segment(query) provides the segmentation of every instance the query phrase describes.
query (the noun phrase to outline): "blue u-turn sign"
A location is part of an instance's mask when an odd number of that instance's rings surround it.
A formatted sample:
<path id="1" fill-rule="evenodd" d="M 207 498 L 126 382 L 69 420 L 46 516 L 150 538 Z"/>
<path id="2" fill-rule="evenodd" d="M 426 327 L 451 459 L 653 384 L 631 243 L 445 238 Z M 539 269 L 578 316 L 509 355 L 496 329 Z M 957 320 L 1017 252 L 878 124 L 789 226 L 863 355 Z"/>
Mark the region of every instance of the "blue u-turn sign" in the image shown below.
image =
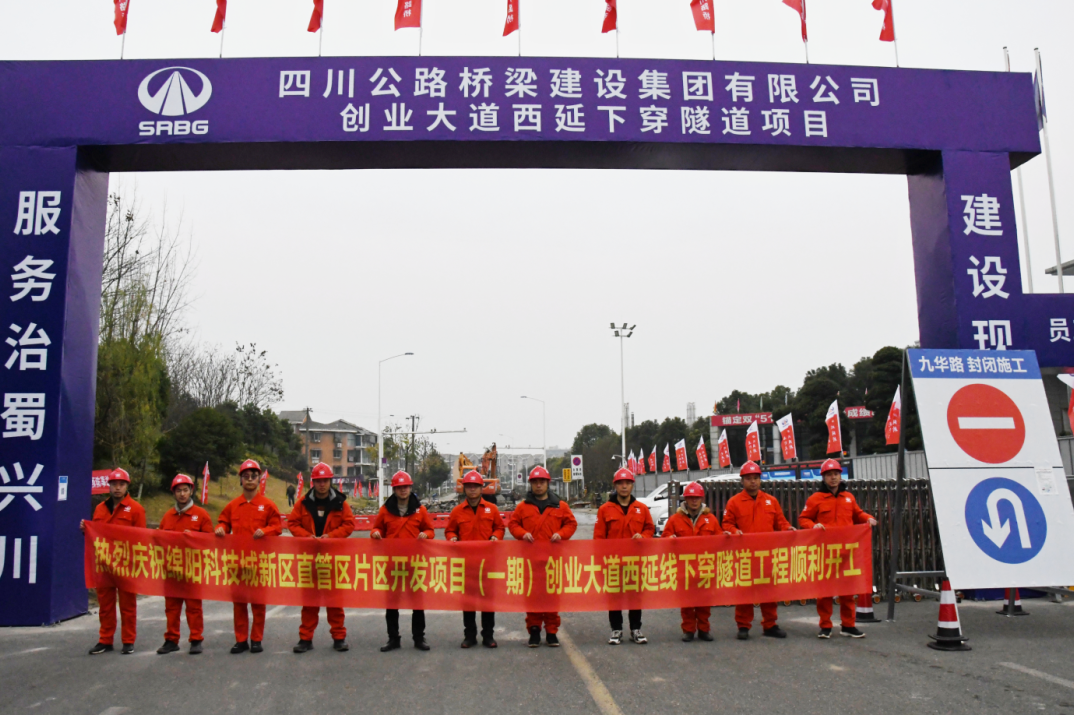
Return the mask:
<path id="1" fill-rule="evenodd" d="M 1017 564 L 1024 563 L 1035 557 L 1042 549 L 1047 537 L 1047 520 L 1038 499 L 1026 488 L 1014 480 L 998 477 L 984 479 L 972 489 L 966 501 L 965 514 L 967 527 L 974 541 L 983 552 L 992 558 L 1007 564 Z"/>

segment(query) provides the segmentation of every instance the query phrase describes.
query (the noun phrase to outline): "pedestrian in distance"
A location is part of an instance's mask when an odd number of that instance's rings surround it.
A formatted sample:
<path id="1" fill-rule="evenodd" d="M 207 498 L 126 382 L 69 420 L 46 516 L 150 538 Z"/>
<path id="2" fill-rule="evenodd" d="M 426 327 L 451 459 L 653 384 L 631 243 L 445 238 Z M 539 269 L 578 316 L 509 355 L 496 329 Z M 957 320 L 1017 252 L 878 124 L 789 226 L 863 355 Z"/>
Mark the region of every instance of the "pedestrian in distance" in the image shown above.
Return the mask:
<path id="1" fill-rule="evenodd" d="M 410 475 L 404 471 L 397 471 L 391 479 L 393 494 L 387 498 L 378 513 L 370 534 L 371 539 L 433 539 L 435 535 L 434 526 L 426 509 L 412 492 L 413 482 Z M 401 647 L 398 609 L 387 609 L 385 613 L 388 635 L 388 642 L 380 648 L 381 652 L 388 652 Z M 414 646 L 417 650 L 428 651 L 430 647 L 425 638 L 425 610 L 413 609 L 411 626 Z"/>
<path id="2" fill-rule="evenodd" d="M 206 510 L 193 502 L 194 481 L 189 475 L 179 474 L 172 480 L 171 488 L 175 501 L 175 506 L 167 510 L 160 521 L 159 529 L 163 531 L 213 533 L 212 519 Z M 166 627 L 165 642 L 156 652 L 161 655 L 179 651 L 179 646 L 181 613 L 185 602 L 190 645 L 189 652 L 193 656 L 203 652 L 203 615 L 201 599 L 189 599 L 165 596 Z"/>
<path id="3" fill-rule="evenodd" d="M 292 484 L 288 484 L 286 490 L 286 494 L 288 501 L 289 507 L 294 507 L 296 502 L 296 486 Z"/>
<path id="4" fill-rule="evenodd" d="M 98 598 L 100 627 L 98 643 L 89 651 L 90 656 L 112 651 L 117 622 L 116 614 L 117 592 L 121 621 L 122 655 L 133 654 L 136 637 L 137 605 L 135 593 L 123 591 L 113 587 L 96 588 Z M 91 521 L 140 528 L 146 528 L 146 516 L 144 508 L 128 495 L 130 476 L 124 469 L 116 468 L 109 476 L 109 498 L 96 506 Z M 80 530 L 85 534 L 86 520 L 80 522 Z"/>
<path id="5" fill-rule="evenodd" d="M 521 504 L 517 505 L 507 527 L 515 539 L 531 543 L 540 542 L 556 543 L 571 538 L 577 529 L 577 522 L 567 503 L 550 490 L 551 477 L 543 466 L 536 466 L 530 472 L 528 478 L 530 488 Z M 558 647 L 559 642 L 557 634 L 561 621 L 558 612 L 526 612 L 526 625 L 529 635 L 528 647 L 540 647 L 542 625 L 545 629 L 547 646 Z"/>
<path id="6" fill-rule="evenodd" d="M 593 539 L 633 539 L 654 538 L 655 526 L 648 507 L 632 495 L 636 480 L 630 469 L 620 468 L 613 476 L 614 495 L 598 509 L 597 518 L 593 535 Z M 642 621 L 642 609 L 631 609 L 628 613 L 631 641 L 640 644 L 647 644 L 647 639 L 641 631 Z M 622 643 L 623 629 L 623 616 L 620 610 L 609 611 L 611 634 L 608 641 L 609 645 L 618 645 Z"/>
<path id="7" fill-rule="evenodd" d="M 461 480 L 465 500 L 451 511 L 445 533 L 445 538 L 450 542 L 467 541 L 498 541 L 503 539 L 505 529 L 501 514 L 494 503 L 482 499 L 482 491 L 484 487 L 484 479 L 477 471 L 468 471 Z M 467 649 L 476 646 L 477 640 L 476 612 L 466 610 L 463 614 L 464 636 L 461 647 Z M 482 645 L 489 648 L 496 648 L 498 643 L 494 640 L 495 612 L 481 612 L 481 629 Z"/>
<path id="8" fill-rule="evenodd" d="M 777 499 L 761 490 L 761 468 L 755 463 L 749 460 L 740 470 L 742 491 L 730 498 L 725 507 L 722 521 L 723 529 L 732 535 L 795 530 L 785 517 Z M 786 638 L 786 633 L 777 625 L 777 603 L 760 603 L 762 618 L 762 636 L 781 639 Z M 735 605 L 735 618 L 738 629 L 737 639 L 748 640 L 754 616 L 754 605 L 750 603 Z"/>
<path id="9" fill-rule="evenodd" d="M 333 469 L 324 463 L 319 463 L 312 469 L 311 480 L 312 488 L 294 507 L 287 521 L 287 528 L 294 537 L 322 539 L 346 539 L 353 533 L 355 526 L 354 516 L 344 493 L 332 487 Z M 320 608 L 316 606 L 303 606 L 299 631 L 300 639 L 293 649 L 294 653 L 304 653 L 313 649 L 313 636 L 318 625 Z M 345 619 L 343 607 L 327 606 L 326 611 L 334 650 L 341 652 L 347 651 Z"/>
<path id="10" fill-rule="evenodd" d="M 683 489 L 683 502 L 667 521 L 662 534 L 662 538 L 685 538 L 697 536 L 708 536 L 720 534 L 723 530 L 718 518 L 703 502 L 705 493 L 703 487 L 697 482 L 692 482 Z M 692 642 L 696 636 L 701 641 L 713 641 L 710 631 L 711 606 L 680 608 L 684 642 Z"/>
<path id="11" fill-rule="evenodd" d="M 248 459 L 241 464 L 239 469 L 242 494 L 227 504 L 217 520 L 216 535 L 222 537 L 226 534 L 244 535 L 259 539 L 269 536 L 279 536 L 282 532 L 282 523 L 279 511 L 273 502 L 259 493 L 261 469 L 257 461 Z M 249 604 L 249 612 L 246 603 L 233 603 L 233 612 L 235 644 L 230 651 L 233 655 L 245 652 L 261 653 L 266 611 L 266 604 Z M 253 623 L 251 628 L 249 614 L 253 615 Z"/>
<path id="12" fill-rule="evenodd" d="M 866 523 L 875 527 L 878 520 L 862 510 L 842 479 L 842 467 L 836 459 L 828 459 L 821 465 L 822 482 L 817 492 L 810 496 L 799 518 L 799 526 L 803 529 L 815 528 L 820 529 L 843 527 Z M 854 638 L 864 638 L 865 634 L 856 627 L 856 595 L 840 595 L 841 635 Z M 830 639 L 832 630 L 833 597 L 817 598 L 816 604 L 819 617 L 819 639 Z"/>

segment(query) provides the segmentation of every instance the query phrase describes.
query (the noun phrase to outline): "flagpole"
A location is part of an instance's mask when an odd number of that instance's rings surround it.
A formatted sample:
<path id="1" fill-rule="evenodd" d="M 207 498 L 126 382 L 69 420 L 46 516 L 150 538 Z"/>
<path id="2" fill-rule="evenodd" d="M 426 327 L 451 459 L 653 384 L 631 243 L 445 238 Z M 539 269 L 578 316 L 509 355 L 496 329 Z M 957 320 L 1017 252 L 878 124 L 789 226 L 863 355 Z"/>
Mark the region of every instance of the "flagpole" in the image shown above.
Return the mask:
<path id="1" fill-rule="evenodd" d="M 322 3 L 320 25 L 318 32 L 319 43 L 318 46 L 318 57 L 322 56 L 323 39 L 324 25 L 324 7 Z"/>
<path id="2" fill-rule="evenodd" d="M 806 0 L 801 0 L 802 7 L 801 18 L 803 29 L 807 30 L 803 34 L 803 42 L 805 54 L 805 63 L 809 65 L 808 44 L 807 15 L 806 6 Z"/>
<path id="3" fill-rule="evenodd" d="M 710 32 L 711 37 L 712 51 L 712 56 L 714 62 L 716 59 L 715 46 L 714 35 L 714 31 Z"/>
<path id="4" fill-rule="evenodd" d="M 220 36 L 221 34 L 219 54 L 219 58 L 222 58 L 224 42 L 224 38 L 226 29 L 226 19 L 225 22 L 222 26 Z"/>
<path id="5" fill-rule="evenodd" d="M 419 39 L 418 56 L 420 57 L 422 53 L 421 49 L 422 47 L 423 31 L 424 11 L 424 7 L 421 7 L 421 11 L 419 17 Z"/>
<path id="6" fill-rule="evenodd" d="M 900 66 L 897 45 L 897 33 L 894 18 L 893 0 L 889 0 L 889 7 L 891 11 L 893 45 L 896 64 L 897 69 Z"/>
<path id="7" fill-rule="evenodd" d="M 126 27 L 124 27 L 124 31 L 122 35 L 121 44 L 121 54 L 120 59 L 124 60 L 125 44 L 126 33 L 127 35 Z"/>
<path id="8" fill-rule="evenodd" d="M 1056 261 L 1057 276 L 1059 283 L 1059 294 L 1065 293 L 1063 270 L 1060 247 L 1056 205 L 1047 118 L 1044 102 L 1043 75 L 1039 48 L 1035 48 L 1036 69 L 1039 87 L 1041 119 L 1050 198 L 1051 202 L 1051 213 Z"/>
<path id="9" fill-rule="evenodd" d="M 1033 274 L 1031 266 L 1028 223 L 1025 205 L 1021 165 L 1015 170 L 1020 212 L 1022 219 L 1022 226 L 1023 248 L 1025 257 L 1028 293 L 1033 293 Z M 1008 47 L 1003 48 L 1005 65 L 1007 73 L 1011 72 Z"/>

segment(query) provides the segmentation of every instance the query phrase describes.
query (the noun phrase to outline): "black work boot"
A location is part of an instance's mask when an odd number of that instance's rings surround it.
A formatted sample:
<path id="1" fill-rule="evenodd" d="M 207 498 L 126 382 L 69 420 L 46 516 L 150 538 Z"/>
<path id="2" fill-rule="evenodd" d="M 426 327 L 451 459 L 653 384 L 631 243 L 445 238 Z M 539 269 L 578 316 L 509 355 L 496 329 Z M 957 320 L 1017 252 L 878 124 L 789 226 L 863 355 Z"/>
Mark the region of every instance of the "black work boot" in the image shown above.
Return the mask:
<path id="1" fill-rule="evenodd" d="M 300 639 L 298 643 L 293 647 L 293 652 L 297 654 L 305 653 L 313 649 L 313 644 L 311 640 L 306 640 Z"/>
<path id="2" fill-rule="evenodd" d="M 203 653 L 203 648 L 202 641 L 191 641 L 189 651 L 189 655 L 195 655 Z"/>
<path id="3" fill-rule="evenodd" d="M 249 645 L 247 641 L 241 641 L 234 644 L 230 650 L 230 654 L 238 654 L 246 652 L 249 650 Z"/>
<path id="4" fill-rule="evenodd" d="M 162 646 L 157 649 L 157 654 L 167 654 L 179 651 L 180 649 L 178 643 L 170 640 L 165 640 Z"/>
<path id="5" fill-rule="evenodd" d="M 534 626 L 529 629 L 529 636 L 528 647 L 533 648 L 539 647 L 541 643 L 541 630 L 539 626 Z"/>
<path id="6" fill-rule="evenodd" d="M 349 646 L 344 639 L 333 639 L 333 649 L 339 652 L 344 652 L 349 651 Z"/>
<path id="7" fill-rule="evenodd" d="M 112 644 L 106 644 L 98 642 L 88 653 L 91 655 L 96 655 L 108 652 L 112 652 L 114 648 Z"/>
<path id="8" fill-rule="evenodd" d="M 401 639 L 398 637 L 390 637 L 386 644 L 380 648 L 380 652 L 387 652 L 395 650 L 401 648 Z"/>
<path id="9" fill-rule="evenodd" d="M 250 653 L 259 653 L 263 652 L 263 647 L 261 641 L 250 641 Z"/>

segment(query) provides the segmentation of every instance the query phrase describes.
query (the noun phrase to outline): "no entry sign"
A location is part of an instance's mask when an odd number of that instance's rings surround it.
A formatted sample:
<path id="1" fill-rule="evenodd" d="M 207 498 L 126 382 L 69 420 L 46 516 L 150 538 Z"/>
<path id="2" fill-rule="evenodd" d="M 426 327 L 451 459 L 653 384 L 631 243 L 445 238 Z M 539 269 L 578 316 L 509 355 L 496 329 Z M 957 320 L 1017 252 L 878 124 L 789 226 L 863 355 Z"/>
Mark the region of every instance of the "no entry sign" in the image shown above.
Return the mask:
<path id="1" fill-rule="evenodd" d="M 1010 461 L 1019 453 L 1025 441 L 1025 423 L 1017 404 L 1002 389 L 981 383 L 973 383 L 960 388 L 949 401 L 947 412 L 947 424 L 953 439 L 967 454 L 977 460 L 991 464 L 997 464 Z"/>

